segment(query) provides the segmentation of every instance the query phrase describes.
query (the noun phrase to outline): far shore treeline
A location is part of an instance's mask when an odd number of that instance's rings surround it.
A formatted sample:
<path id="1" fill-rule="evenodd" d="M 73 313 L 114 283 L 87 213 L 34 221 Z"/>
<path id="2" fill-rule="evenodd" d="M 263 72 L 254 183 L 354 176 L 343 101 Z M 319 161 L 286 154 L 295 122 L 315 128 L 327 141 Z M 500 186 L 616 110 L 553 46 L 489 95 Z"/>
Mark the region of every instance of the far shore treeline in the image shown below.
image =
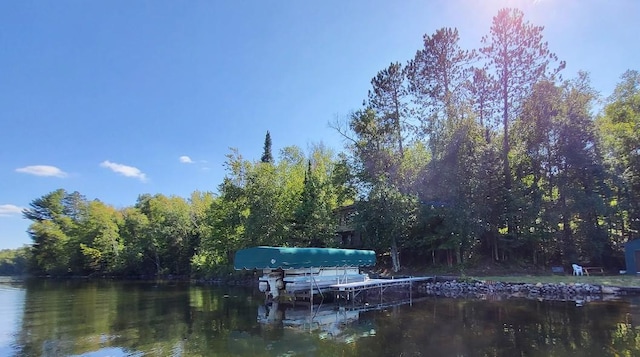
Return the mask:
<path id="1" fill-rule="evenodd" d="M 631 69 L 623 73 L 614 92 L 601 94 L 591 87 L 588 73 L 579 73 L 573 78 L 563 78 L 564 62 L 556 57 L 543 38 L 543 28 L 527 21 L 518 9 L 503 9 L 496 15 L 479 49 L 461 49 L 456 28 L 443 28 L 424 36 L 424 46 L 407 62 L 393 62 L 374 76 L 363 106 L 347 117 L 329 124 L 344 138 L 345 150 L 337 153 L 319 143 L 306 152 L 291 145 L 272 156 L 270 133 L 266 135 L 261 159 L 246 159 L 235 148 L 227 155 L 225 176 L 216 193 L 194 191 L 189 198 L 142 193 L 134 206 L 117 209 L 102 201 L 60 189 L 33 200 L 22 215 L 33 222 L 28 229 L 34 245 L 16 251 L 0 252 L 4 269 L 8 258 L 37 275 L 126 276 L 177 276 L 203 278 L 229 273 L 236 250 L 257 245 L 340 247 L 373 249 L 397 271 L 406 263 L 415 267 L 468 266 L 487 261 L 527 264 L 540 267 L 578 263 L 602 266 L 614 270 L 623 267 L 623 243 L 636 238 L 640 227 L 640 72 Z M 335 235 L 342 207 L 351 207 L 351 225 L 358 239 L 345 241 Z"/>

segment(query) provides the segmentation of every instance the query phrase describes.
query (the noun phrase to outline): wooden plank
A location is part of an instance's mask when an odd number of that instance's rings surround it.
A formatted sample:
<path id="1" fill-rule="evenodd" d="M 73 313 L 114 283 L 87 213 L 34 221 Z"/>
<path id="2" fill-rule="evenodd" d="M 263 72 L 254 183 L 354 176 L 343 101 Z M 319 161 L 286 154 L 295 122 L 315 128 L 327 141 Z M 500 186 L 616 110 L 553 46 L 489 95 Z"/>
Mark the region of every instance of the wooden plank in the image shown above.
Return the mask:
<path id="1" fill-rule="evenodd" d="M 398 286 L 406 286 L 419 281 L 426 281 L 432 279 L 431 277 L 413 277 L 409 278 L 387 279 L 371 279 L 360 282 L 354 282 L 350 283 L 338 284 L 331 285 L 334 291 L 341 292 L 356 293 L 354 292 L 377 288 L 384 289 L 391 287 Z"/>
<path id="2" fill-rule="evenodd" d="M 604 271 L 603 267 L 582 267 L 582 268 L 584 272 L 587 276 L 595 274 L 604 275 Z"/>

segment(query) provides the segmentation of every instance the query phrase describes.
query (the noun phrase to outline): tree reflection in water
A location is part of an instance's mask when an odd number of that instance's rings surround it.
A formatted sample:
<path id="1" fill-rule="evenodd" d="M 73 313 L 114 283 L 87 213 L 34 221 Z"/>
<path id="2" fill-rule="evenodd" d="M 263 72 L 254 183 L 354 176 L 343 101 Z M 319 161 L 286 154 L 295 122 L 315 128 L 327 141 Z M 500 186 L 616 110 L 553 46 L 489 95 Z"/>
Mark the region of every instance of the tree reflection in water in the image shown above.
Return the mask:
<path id="1" fill-rule="evenodd" d="M 629 298 L 617 301 L 595 301 L 579 306 L 572 302 L 526 300 L 522 299 L 481 300 L 438 298 L 430 297 L 399 306 L 387 306 L 379 310 L 359 311 L 325 305 L 312 313 L 309 307 L 265 306 L 262 296 L 243 289 L 173 284 L 135 283 L 100 281 L 33 281 L 13 289 L 3 289 L 0 282 L 0 298 L 4 311 L 13 311 L 19 314 L 15 329 L 0 341 L 11 340 L 1 351 L 12 351 L 15 356 L 143 356 L 277 356 L 292 355 L 315 356 L 627 356 L 640 355 L 640 298 Z"/>

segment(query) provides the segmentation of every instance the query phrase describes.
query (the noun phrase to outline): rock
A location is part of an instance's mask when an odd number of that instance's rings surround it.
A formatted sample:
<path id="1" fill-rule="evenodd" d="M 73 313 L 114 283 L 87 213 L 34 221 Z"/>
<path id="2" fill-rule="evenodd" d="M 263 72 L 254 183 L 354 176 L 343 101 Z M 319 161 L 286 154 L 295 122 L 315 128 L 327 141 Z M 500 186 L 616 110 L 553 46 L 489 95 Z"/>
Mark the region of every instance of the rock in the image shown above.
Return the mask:
<path id="1" fill-rule="evenodd" d="M 535 284 L 507 283 L 490 281 L 484 282 L 464 282 L 452 280 L 440 282 L 436 279 L 435 282 L 431 282 L 420 285 L 418 290 L 431 295 L 463 298 L 498 299 L 513 297 L 522 297 L 535 299 L 567 301 L 586 300 L 586 301 L 597 300 L 602 300 L 602 295 L 606 293 L 607 295 L 624 293 L 619 288 L 603 287 L 587 284 L 568 284 L 562 283 L 554 284 L 550 283 L 544 284 L 539 282 Z"/>

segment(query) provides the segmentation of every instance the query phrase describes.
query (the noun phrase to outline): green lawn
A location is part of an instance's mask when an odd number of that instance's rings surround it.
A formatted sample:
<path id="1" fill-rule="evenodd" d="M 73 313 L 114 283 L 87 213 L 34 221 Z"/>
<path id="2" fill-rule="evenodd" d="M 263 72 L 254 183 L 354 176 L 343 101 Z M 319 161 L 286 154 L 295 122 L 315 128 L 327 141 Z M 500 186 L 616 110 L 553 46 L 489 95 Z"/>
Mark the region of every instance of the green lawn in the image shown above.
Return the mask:
<path id="1" fill-rule="evenodd" d="M 583 276 L 561 275 L 538 276 L 530 275 L 523 275 L 521 276 L 493 276 L 471 277 L 480 281 L 493 281 L 517 283 L 568 283 L 587 283 L 596 285 L 600 285 L 624 287 L 640 287 L 640 277 L 624 275 L 606 276 Z"/>

